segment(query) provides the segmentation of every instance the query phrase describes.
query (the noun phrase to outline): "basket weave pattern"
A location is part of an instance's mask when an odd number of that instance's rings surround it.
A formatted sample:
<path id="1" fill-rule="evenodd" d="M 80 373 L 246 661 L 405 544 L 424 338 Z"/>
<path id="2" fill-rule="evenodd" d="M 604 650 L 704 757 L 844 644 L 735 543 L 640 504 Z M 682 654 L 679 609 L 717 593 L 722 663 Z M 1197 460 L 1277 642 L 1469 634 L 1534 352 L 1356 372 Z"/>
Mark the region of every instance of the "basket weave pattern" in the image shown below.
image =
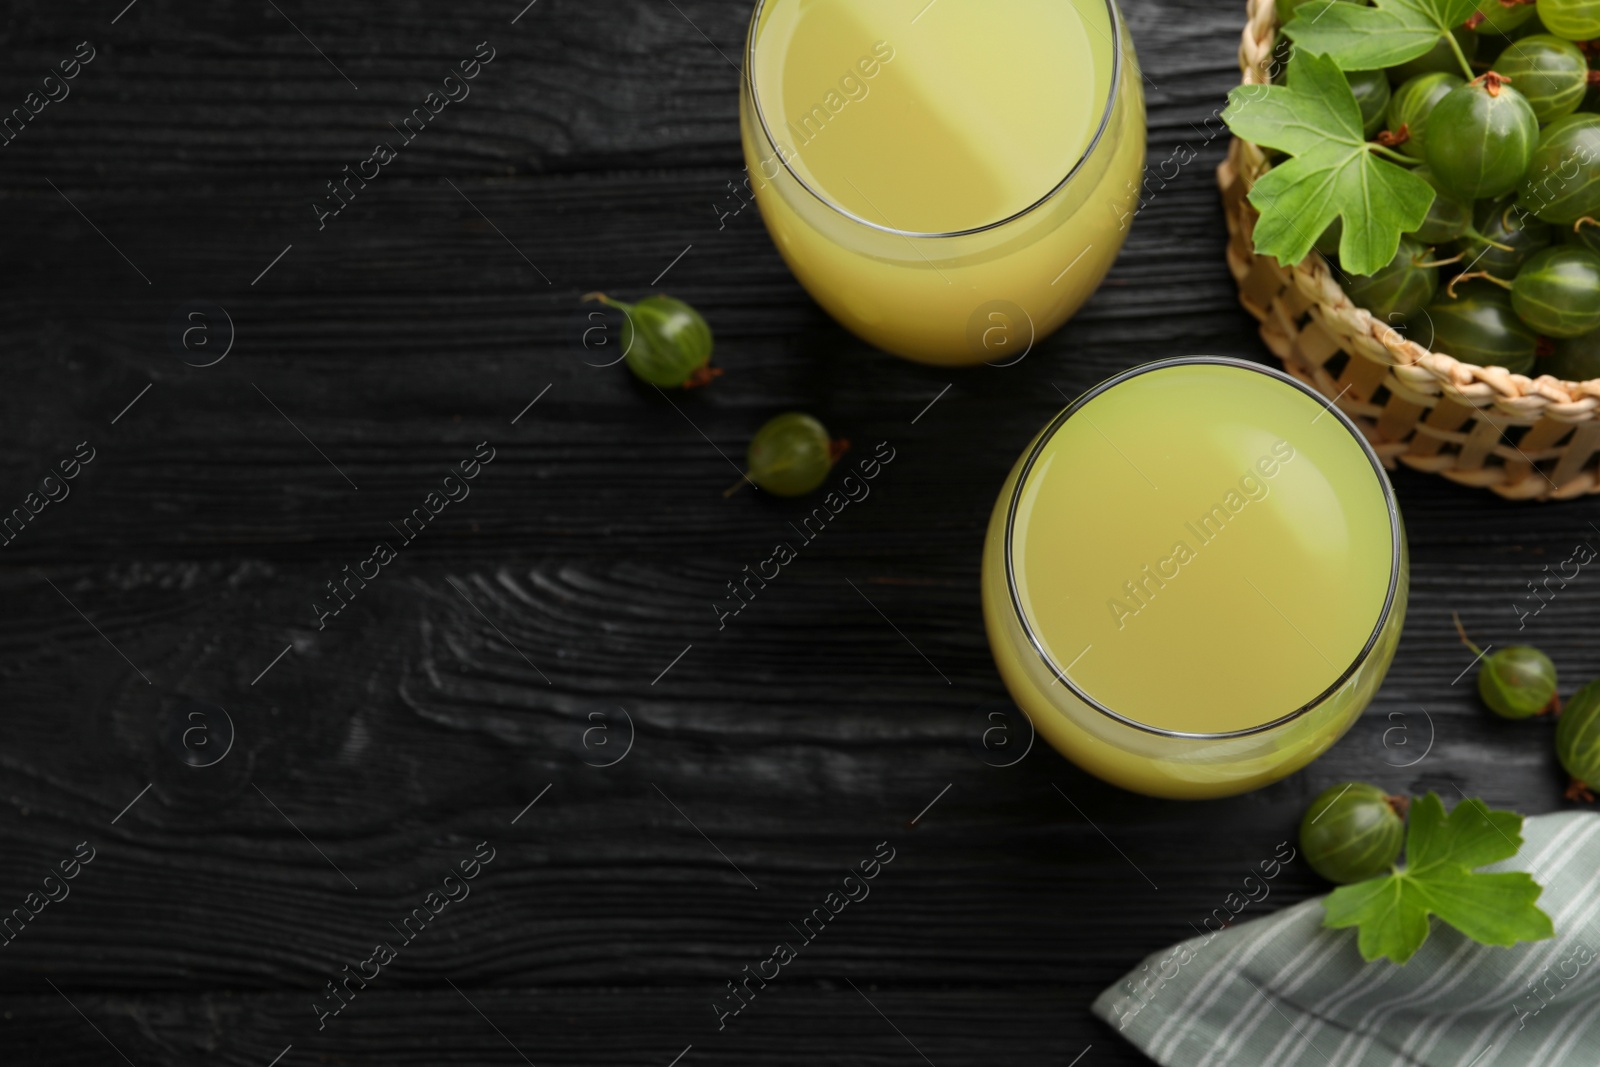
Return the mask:
<path id="1" fill-rule="evenodd" d="M 1353 303 L 1342 290 L 1327 260 L 1314 253 L 1291 269 L 1253 251 L 1253 231 L 1259 214 L 1246 198 L 1251 185 L 1271 166 L 1260 147 L 1235 138 L 1217 172 L 1229 233 L 1227 261 L 1238 284 L 1242 305 L 1261 322 L 1260 335 L 1289 371 L 1337 403 L 1365 432 L 1387 467 L 1399 462 L 1514 499 L 1566 499 L 1600 491 L 1600 379 L 1580 383 L 1564 382 L 1547 375 L 1531 378 L 1496 367 L 1482 367 L 1428 350 Z M 1249 17 L 1238 53 L 1245 84 L 1268 82 L 1276 27 L 1273 0 L 1249 0 Z"/>

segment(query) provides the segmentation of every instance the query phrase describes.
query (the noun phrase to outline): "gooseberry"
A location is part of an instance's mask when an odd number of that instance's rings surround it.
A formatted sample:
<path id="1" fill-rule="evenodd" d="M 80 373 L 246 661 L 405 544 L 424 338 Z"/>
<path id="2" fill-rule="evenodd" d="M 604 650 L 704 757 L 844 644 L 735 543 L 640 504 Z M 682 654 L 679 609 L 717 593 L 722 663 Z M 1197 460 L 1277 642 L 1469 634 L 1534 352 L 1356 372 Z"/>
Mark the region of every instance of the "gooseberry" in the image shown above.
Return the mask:
<path id="1" fill-rule="evenodd" d="M 1573 41 L 1586 41 L 1600 37 L 1600 0 L 1539 0 L 1538 13 L 1547 29 L 1556 36 Z"/>
<path id="2" fill-rule="evenodd" d="M 1530 646 L 1508 646 L 1486 655 L 1468 637 L 1458 616 L 1452 615 L 1462 642 L 1482 660 L 1476 679 L 1479 695 L 1489 709 L 1502 718 L 1518 720 L 1545 713 L 1558 707 L 1556 670 L 1552 661 L 1541 651 Z"/>
<path id="3" fill-rule="evenodd" d="M 1576 113 L 1554 120 L 1544 130 L 1526 166 L 1526 177 L 1520 182 L 1518 204 L 1544 221 L 1570 226 L 1583 218 L 1600 215 L 1600 114 Z"/>
<path id="4" fill-rule="evenodd" d="M 1302 819 L 1299 835 L 1302 854 L 1317 873 L 1333 883 L 1348 884 L 1376 877 L 1389 871 L 1399 859 L 1405 833 L 1402 816 L 1407 803 L 1406 798 L 1387 795 L 1380 787 L 1368 783 L 1350 782 L 1332 785 L 1315 798 Z"/>
<path id="5" fill-rule="evenodd" d="M 1600 255 L 1579 247 L 1560 245 L 1537 252 L 1524 263 L 1510 283 L 1487 272 L 1476 271 L 1462 274 L 1451 280 L 1450 291 L 1459 283 L 1477 277 L 1509 291 L 1512 308 L 1520 319 L 1539 334 L 1554 338 L 1579 337 L 1600 327 Z"/>
<path id="6" fill-rule="evenodd" d="M 1555 745 L 1558 759 L 1572 779 L 1565 794 L 1569 799 L 1591 801 L 1595 798 L 1590 788 L 1600 784 L 1600 679 L 1587 684 L 1569 699 L 1557 725 Z"/>
<path id="7" fill-rule="evenodd" d="M 1420 161 L 1425 158 L 1426 130 L 1431 113 L 1440 101 L 1454 90 L 1466 84 L 1463 78 L 1448 71 L 1433 71 L 1411 77 L 1393 90 L 1387 114 L 1388 136 L 1380 139 L 1395 145 L 1400 152 Z"/>
<path id="8" fill-rule="evenodd" d="M 1382 70 L 1345 72 L 1345 76 L 1360 108 L 1365 136 L 1370 138 L 1383 128 L 1387 109 L 1391 100 L 1390 82 Z"/>
<path id="9" fill-rule="evenodd" d="M 1526 98 L 1493 71 L 1455 89 L 1438 102 L 1429 116 L 1424 158 L 1441 186 L 1461 200 L 1497 197 L 1519 187 L 1540 138 L 1539 121 Z"/>
<path id="10" fill-rule="evenodd" d="M 648 296 L 633 304 L 612 299 L 602 293 L 589 293 L 583 299 L 598 301 L 623 313 L 622 341 L 625 359 L 630 369 L 639 378 L 658 387 L 693 387 L 707 384 L 722 371 L 709 366 L 713 345 L 712 333 L 704 318 L 690 305 L 673 297 L 659 294 Z"/>
<path id="11" fill-rule="evenodd" d="M 1481 282 L 1470 282 L 1454 295 L 1447 292 L 1434 300 L 1421 314 L 1426 316 L 1426 322 L 1412 321 L 1411 336 L 1419 339 L 1431 336 L 1430 349 L 1446 353 L 1464 362 L 1485 366 L 1499 366 L 1514 373 L 1527 373 L 1532 370 L 1538 345 L 1537 336 L 1514 312 L 1508 293 Z"/>
<path id="12" fill-rule="evenodd" d="M 1563 245 L 1542 250 L 1531 257 L 1518 271 L 1511 288 L 1512 306 L 1519 316 L 1539 333 L 1554 338 L 1574 338 L 1600 329 L 1600 254 L 1575 246 Z"/>
<path id="13" fill-rule="evenodd" d="M 1414 240 L 1402 238 L 1394 258 L 1386 265 L 1370 276 L 1357 276 L 1349 279 L 1345 286 L 1346 293 L 1358 305 L 1365 308 L 1376 318 L 1385 322 L 1394 322 L 1408 317 L 1428 304 L 1435 296 L 1438 285 L 1438 268 L 1424 262 L 1429 250 Z"/>
<path id="14" fill-rule="evenodd" d="M 1589 83 L 1589 67 L 1584 53 L 1573 43 L 1547 33 L 1523 38 L 1510 44 L 1495 62 L 1494 70 L 1509 79 L 1528 101 L 1540 123 L 1548 123 L 1571 113 L 1581 104 Z M 1500 0 L 1486 0 L 1493 5 Z"/>
<path id="15" fill-rule="evenodd" d="M 1483 270 L 1501 277 L 1510 277 L 1535 252 L 1550 245 L 1554 238 L 1552 228 L 1515 204 L 1511 197 L 1495 201 L 1482 201 L 1475 207 L 1473 224 L 1457 242 L 1470 269 Z"/>
<path id="16" fill-rule="evenodd" d="M 1513 720 L 1527 718 L 1548 711 L 1556 697 L 1557 679 L 1555 667 L 1547 655 L 1532 646 L 1514 646 L 1494 651 L 1484 658 L 1477 677 L 1478 692 L 1484 703 L 1498 716 Z"/>
<path id="17" fill-rule="evenodd" d="M 1435 188 L 1435 195 L 1424 222 L 1408 236 L 1425 245 L 1434 246 L 1455 240 L 1467 232 L 1472 225 L 1473 217 L 1471 204 L 1454 198 L 1442 190 L 1428 168 L 1424 165 L 1412 171 Z"/>
<path id="18" fill-rule="evenodd" d="M 775 416 L 759 429 L 750 443 L 747 454 L 748 477 L 760 488 L 779 496 L 791 497 L 807 494 L 822 484 L 837 459 L 848 446 L 848 441 L 832 442 L 824 425 L 809 414 L 791 412 Z"/>
<path id="19" fill-rule="evenodd" d="M 1526 22 L 1536 11 L 1532 0 L 1513 0 L 1509 4 L 1503 0 L 1478 0 L 1476 14 L 1468 23 L 1481 31 L 1485 30 L 1505 37 Z"/>

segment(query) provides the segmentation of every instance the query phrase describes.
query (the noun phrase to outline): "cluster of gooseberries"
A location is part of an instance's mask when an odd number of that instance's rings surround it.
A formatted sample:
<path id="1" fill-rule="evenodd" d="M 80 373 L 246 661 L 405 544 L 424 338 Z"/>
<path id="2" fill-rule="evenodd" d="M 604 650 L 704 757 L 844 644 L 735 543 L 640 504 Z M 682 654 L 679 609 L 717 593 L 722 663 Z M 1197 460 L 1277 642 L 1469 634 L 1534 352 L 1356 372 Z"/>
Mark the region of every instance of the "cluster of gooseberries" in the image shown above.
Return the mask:
<path id="1" fill-rule="evenodd" d="M 1365 132 L 1394 158 L 1403 157 L 1437 193 L 1423 226 L 1403 237 L 1393 261 L 1373 274 L 1346 278 L 1346 293 L 1375 317 L 1403 329 L 1410 340 L 1470 363 L 1577 382 L 1600 377 L 1600 69 L 1600 1 L 1585 0 L 1479 0 L 1477 14 L 1427 54 L 1387 70 L 1346 73 L 1364 118 Z M 1338 253 L 1339 220 L 1317 240 L 1317 249 L 1330 257 Z M 1279 0 L 1280 16 L 1287 16 L 1300 0 Z"/>
<path id="2" fill-rule="evenodd" d="M 1589 683 L 1562 704 L 1558 695 L 1556 669 L 1548 655 L 1526 644 L 1495 649 L 1486 654 L 1468 639 L 1457 618 L 1456 625 L 1463 641 L 1480 659 L 1476 685 L 1482 702 L 1497 716 L 1515 721 L 1549 713 L 1559 716 L 1555 736 L 1556 756 L 1572 780 L 1565 795 L 1570 799 L 1592 801 L 1591 783 L 1600 785 L 1600 679 Z M 1322 877 L 1339 884 L 1351 884 L 1384 874 L 1396 864 L 1402 849 L 1408 798 L 1388 795 L 1382 788 L 1366 782 L 1337 783 L 1316 797 L 1302 819 L 1300 830 L 1301 849 L 1311 867 Z"/>
<path id="3" fill-rule="evenodd" d="M 1456 625 L 1462 641 L 1481 659 L 1476 681 L 1481 700 L 1492 712 L 1503 718 L 1517 720 L 1548 714 L 1559 716 L 1555 738 L 1558 759 L 1572 779 L 1565 795 L 1572 800 L 1594 801 L 1592 787 L 1600 785 L 1600 680 L 1588 683 L 1563 704 L 1559 698 L 1556 668 L 1549 656 L 1535 647 L 1523 645 L 1504 647 L 1486 654 L 1470 641 L 1456 618 Z"/>

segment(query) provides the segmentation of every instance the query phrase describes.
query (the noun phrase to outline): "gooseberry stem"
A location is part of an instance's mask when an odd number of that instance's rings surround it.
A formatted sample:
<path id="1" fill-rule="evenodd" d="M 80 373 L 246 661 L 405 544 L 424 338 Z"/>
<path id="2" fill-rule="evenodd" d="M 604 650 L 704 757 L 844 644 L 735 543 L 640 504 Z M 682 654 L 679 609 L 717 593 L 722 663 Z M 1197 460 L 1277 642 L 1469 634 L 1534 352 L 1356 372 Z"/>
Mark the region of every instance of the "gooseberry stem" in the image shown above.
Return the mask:
<path id="1" fill-rule="evenodd" d="M 1379 143 L 1369 142 L 1369 147 L 1375 152 L 1391 160 L 1407 166 L 1415 165 L 1416 161 Z"/>
<path id="2" fill-rule="evenodd" d="M 1457 298 L 1458 294 L 1454 291 L 1457 283 L 1473 279 L 1482 279 L 1508 290 L 1512 289 L 1512 283 L 1484 271 L 1457 274 L 1446 286 L 1446 293 L 1452 298 Z"/>
<path id="3" fill-rule="evenodd" d="M 1574 801 L 1589 803 L 1595 801 L 1595 796 L 1586 783 L 1573 776 L 1564 794 L 1566 799 Z"/>
<path id="4" fill-rule="evenodd" d="M 1412 799 L 1406 795 L 1386 795 L 1385 800 L 1392 811 L 1402 820 L 1406 818 Z"/>
<path id="5" fill-rule="evenodd" d="M 1475 76 L 1473 69 L 1459 43 L 1452 32 L 1446 31 L 1442 37 L 1448 42 L 1468 80 L 1473 80 Z"/>
<path id="6" fill-rule="evenodd" d="M 1513 246 L 1492 240 L 1479 232 L 1472 226 L 1470 225 L 1465 228 L 1464 233 L 1476 240 L 1502 251 L 1509 252 L 1515 251 Z"/>
<path id="7" fill-rule="evenodd" d="M 1573 232 L 1577 234 L 1584 225 L 1600 227 L 1600 221 L 1591 216 L 1585 216 L 1577 219 L 1573 226 Z M 1594 71 L 1593 73 L 1600 73 L 1600 71 Z"/>
<path id="8" fill-rule="evenodd" d="M 1463 644 L 1477 656 L 1482 656 L 1484 652 L 1470 640 L 1467 635 L 1457 613 L 1452 612 L 1452 618 L 1461 640 Z"/>
<path id="9" fill-rule="evenodd" d="M 622 311 L 626 314 L 632 309 L 632 305 L 614 299 L 601 292 L 590 292 L 581 298 L 583 302 L 597 301 L 605 305 Z"/>
<path id="10" fill-rule="evenodd" d="M 1419 262 L 1414 260 L 1413 265 L 1419 268 L 1440 267 L 1454 264 L 1460 262 L 1464 257 L 1464 253 L 1460 253 L 1446 259 L 1436 260 L 1431 260 Z"/>
<path id="11" fill-rule="evenodd" d="M 748 471 L 741 478 L 724 491 L 722 495 L 726 499 L 730 497 L 741 490 L 746 484 L 755 485 Z"/>

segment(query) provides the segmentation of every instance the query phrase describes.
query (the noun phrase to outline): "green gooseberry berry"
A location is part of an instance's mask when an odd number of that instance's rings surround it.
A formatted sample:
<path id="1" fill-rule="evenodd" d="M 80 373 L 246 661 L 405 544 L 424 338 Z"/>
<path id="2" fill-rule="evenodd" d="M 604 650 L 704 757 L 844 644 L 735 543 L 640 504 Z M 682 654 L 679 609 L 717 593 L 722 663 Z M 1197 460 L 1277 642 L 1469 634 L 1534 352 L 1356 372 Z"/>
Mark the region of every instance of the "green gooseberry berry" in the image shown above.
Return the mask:
<path id="1" fill-rule="evenodd" d="M 1529 161 L 1518 194 L 1518 204 L 1544 221 L 1570 226 L 1583 218 L 1600 215 L 1600 114 L 1576 113 L 1554 120 L 1543 131 Z"/>
<path id="2" fill-rule="evenodd" d="M 1600 379 L 1600 330 L 1578 337 L 1561 340 L 1556 345 L 1555 352 L 1540 361 L 1540 371 L 1564 381 L 1580 383 Z"/>
<path id="3" fill-rule="evenodd" d="M 848 442 L 832 442 L 821 421 L 805 413 L 791 412 L 776 416 L 763 425 L 753 437 L 747 451 L 747 477 L 762 489 L 779 496 L 793 497 L 812 492 L 823 483 L 837 458 L 848 446 Z"/>
<path id="4" fill-rule="evenodd" d="M 1548 34 L 1524 37 L 1509 44 L 1495 61 L 1494 71 L 1508 79 L 1528 101 L 1540 123 L 1545 124 L 1578 110 L 1589 85 L 1589 67 L 1584 53 L 1573 43 Z M 1486 0 L 1493 5 L 1500 0 Z"/>
<path id="5" fill-rule="evenodd" d="M 1557 679 L 1554 663 L 1544 653 L 1530 646 L 1513 646 L 1496 650 L 1484 658 L 1477 677 L 1478 692 L 1483 701 L 1496 715 L 1509 719 L 1521 719 L 1536 715 L 1549 708 L 1556 695 Z"/>
<path id="6" fill-rule="evenodd" d="M 1499 0 L 1477 0 L 1476 15 L 1481 17 L 1476 28 L 1478 32 L 1506 36 L 1527 22 L 1535 13 L 1534 0 L 1520 0 L 1509 5 Z"/>
<path id="7" fill-rule="evenodd" d="M 1473 220 L 1472 207 L 1470 203 L 1459 200 L 1442 191 L 1428 167 L 1422 166 L 1414 169 L 1413 173 L 1427 181 L 1435 190 L 1435 196 L 1424 222 L 1408 236 L 1427 246 L 1437 246 L 1458 239 L 1471 227 Z"/>
<path id="8" fill-rule="evenodd" d="M 602 293 L 589 293 L 583 299 L 598 301 L 623 313 L 622 342 L 626 362 L 632 372 L 646 382 L 659 387 L 692 387 L 706 384 L 721 372 L 709 366 L 713 345 L 712 333 L 704 318 L 690 305 L 673 297 L 659 294 L 648 296 L 633 304 L 612 299 Z"/>
<path id="9" fill-rule="evenodd" d="M 1463 201 L 1497 197 L 1519 187 L 1540 138 L 1539 122 L 1527 98 L 1492 72 L 1455 89 L 1438 102 L 1430 115 L 1424 158 L 1442 187 Z"/>
<path id="10" fill-rule="evenodd" d="M 1500 277 L 1512 277 L 1522 263 L 1535 252 L 1552 244 L 1554 236 L 1553 228 L 1516 204 L 1513 198 L 1507 197 L 1497 201 L 1482 201 L 1475 207 L 1473 226 L 1457 241 L 1466 265 L 1471 270 L 1485 271 Z"/>
<path id="11" fill-rule="evenodd" d="M 1537 5 L 1532 4 L 1533 15 L 1505 35 L 1509 40 L 1515 41 L 1526 37 L 1549 33 L 1547 29 L 1538 16 Z"/>
<path id="12" fill-rule="evenodd" d="M 1351 71 L 1344 74 L 1361 111 L 1364 136 L 1370 138 L 1383 128 L 1392 93 L 1388 79 L 1383 71 Z"/>
<path id="13" fill-rule="evenodd" d="M 1452 615 L 1461 642 L 1481 660 L 1477 676 L 1477 686 L 1480 697 L 1489 709 L 1502 718 L 1518 720 L 1545 713 L 1557 707 L 1557 676 L 1554 664 L 1543 652 L 1530 646 L 1511 646 L 1499 649 L 1488 655 L 1469 639 L 1458 616 Z"/>
<path id="14" fill-rule="evenodd" d="M 1558 759 L 1572 779 L 1565 796 L 1569 799 L 1591 801 L 1595 798 L 1590 788 L 1600 784 L 1600 679 L 1589 683 L 1568 699 L 1558 721 L 1555 743 Z"/>
<path id="15" fill-rule="evenodd" d="M 1551 34 L 1572 41 L 1586 41 L 1600 37 L 1600 0 L 1539 0 L 1538 11 L 1541 19 Z"/>
<path id="16" fill-rule="evenodd" d="M 1428 120 L 1433 110 L 1442 99 L 1455 89 L 1465 85 L 1466 81 L 1457 74 L 1445 70 L 1419 74 L 1401 83 L 1393 91 L 1387 113 L 1388 141 L 1398 141 L 1397 150 L 1419 162 L 1425 158 L 1426 132 Z"/>
<path id="17" fill-rule="evenodd" d="M 1484 366 L 1500 366 L 1513 373 L 1527 374 L 1532 370 L 1537 347 L 1537 335 L 1515 314 L 1508 293 L 1482 282 L 1470 282 L 1453 295 L 1447 291 L 1411 320 L 1410 337 L 1420 340 L 1432 336 L 1428 346 L 1434 351 L 1446 353 L 1464 362 Z"/>
<path id="18" fill-rule="evenodd" d="M 1389 72 L 1392 79 L 1399 83 L 1421 74 L 1435 72 L 1448 72 L 1459 73 L 1461 68 L 1455 51 L 1441 35 L 1429 51 L 1420 56 L 1391 68 Z M 1469 62 L 1476 56 L 1480 41 L 1477 34 L 1465 26 L 1457 26 L 1452 31 L 1455 41 Z"/>
<path id="19" fill-rule="evenodd" d="M 1315 798 L 1302 819 L 1299 831 L 1300 850 L 1310 865 L 1321 877 L 1338 884 L 1351 884 L 1389 873 L 1398 860 L 1403 846 L 1405 798 L 1391 796 L 1374 784 L 1348 781 L 1331 786 Z"/>
<path id="20" fill-rule="evenodd" d="M 1518 271 L 1510 290 L 1513 310 L 1538 333 L 1555 338 L 1574 338 L 1600 329 L 1600 254 L 1570 245 L 1561 245 L 1545 249 L 1531 256 Z"/>
<path id="21" fill-rule="evenodd" d="M 1345 290 L 1351 300 L 1382 321 L 1392 323 L 1406 319 L 1433 300 L 1438 288 L 1438 268 L 1425 262 L 1430 250 L 1416 241 L 1401 238 L 1395 257 L 1386 265 L 1370 276 L 1356 276 L 1346 281 Z"/>

